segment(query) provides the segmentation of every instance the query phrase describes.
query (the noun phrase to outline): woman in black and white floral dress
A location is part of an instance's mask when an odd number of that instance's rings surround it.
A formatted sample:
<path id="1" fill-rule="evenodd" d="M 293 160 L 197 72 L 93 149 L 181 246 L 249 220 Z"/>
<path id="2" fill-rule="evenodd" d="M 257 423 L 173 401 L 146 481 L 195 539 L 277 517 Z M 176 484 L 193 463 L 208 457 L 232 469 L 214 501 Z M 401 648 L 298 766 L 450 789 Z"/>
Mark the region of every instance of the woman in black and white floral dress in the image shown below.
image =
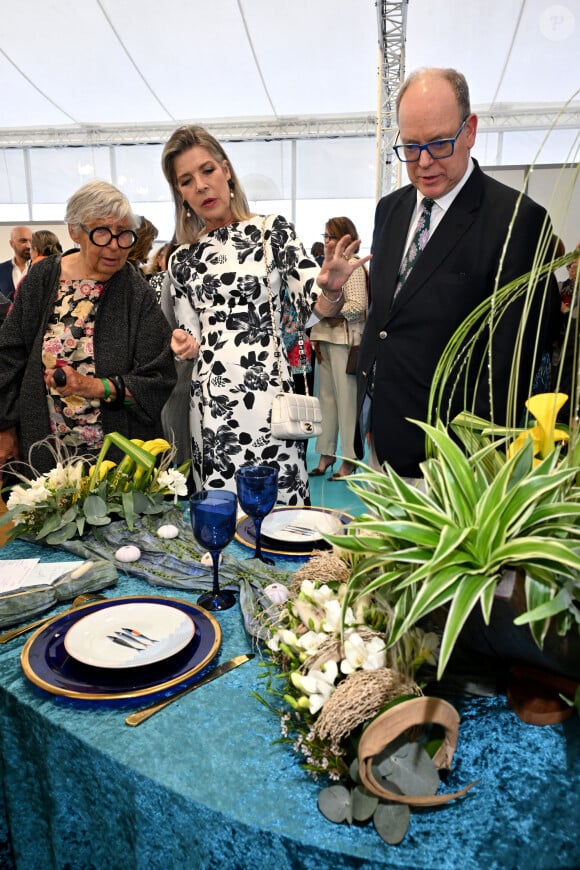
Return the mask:
<path id="1" fill-rule="evenodd" d="M 319 317 L 335 315 L 342 306 L 342 287 L 354 268 L 347 260 L 358 246 L 345 236 L 321 268 L 307 255 L 291 224 L 282 217 L 252 215 L 230 162 L 218 142 L 201 127 L 188 126 L 176 129 L 163 150 L 163 169 L 173 192 L 176 208 L 176 238 L 182 245 L 172 256 L 169 267 L 177 328 L 173 333 L 172 348 L 180 358 L 196 358 L 192 375 L 190 414 L 194 483 L 200 488 L 236 489 L 235 471 L 245 464 L 268 464 L 279 469 L 279 502 L 289 504 L 309 503 L 308 482 L 305 464 L 306 441 L 281 441 L 270 436 L 271 400 L 281 388 L 274 354 L 281 349 L 281 369 L 286 388 L 292 389 L 292 379 L 282 342 L 272 336 L 270 305 L 264 253 L 266 249 L 275 322 L 279 329 L 281 306 L 286 294 L 305 324 L 313 310 Z"/>

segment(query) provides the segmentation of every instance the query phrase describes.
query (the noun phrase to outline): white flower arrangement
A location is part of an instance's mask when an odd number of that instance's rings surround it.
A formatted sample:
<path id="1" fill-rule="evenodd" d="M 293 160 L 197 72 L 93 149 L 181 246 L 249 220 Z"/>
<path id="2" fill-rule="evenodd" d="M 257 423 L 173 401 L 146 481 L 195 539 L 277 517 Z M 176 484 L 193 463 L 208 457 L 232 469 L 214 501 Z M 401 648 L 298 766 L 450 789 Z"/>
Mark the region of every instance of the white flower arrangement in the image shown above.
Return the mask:
<path id="1" fill-rule="evenodd" d="M 96 463 L 91 466 L 83 458 L 56 459 L 54 468 L 37 477 L 13 486 L 7 500 L 7 511 L 0 520 L 0 526 L 8 529 L 8 539 L 25 534 L 57 545 L 83 535 L 90 527 L 107 525 L 112 522 L 112 516 L 123 517 L 131 529 L 136 515 L 163 512 L 163 501 L 168 497 L 187 496 L 187 474 L 189 463 L 178 469 L 170 466 L 174 448 L 165 440 L 160 438 L 147 441 L 126 439 L 118 433 L 111 433 L 106 438 Z M 119 465 L 104 458 L 113 443 L 126 453 Z"/>
<path id="2" fill-rule="evenodd" d="M 345 606 L 346 583 L 303 579 L 297 592 L 283 604 L 266 643 L 267 653 L 268 693 L 276 696 L 281 703 L 280 709 L 261 698 L 280 718 L 282 736 L 302 758 L 303 766 L 315 778 L 324 773 L 335 781 L 348 778 L 349 766 L 352 759 L 353 735 L 340 742 L 319 735 L 316 722 L 329 711 L 329 704 L 339 686 L 350 680 L 356 695 L 354 676 L 363 672 L 384 671 L 391 668 L 401 679 L 401 686 L 409 687 L 422 664 L 435 665 L 439 641 L 438 636 L 416 628 L 409 632 L 400 647 L 388 649 L 385 642 L 390 616 L 388 608 L 380 605 L 371 595 L 358 599 L 355 609 Z M 392 699 L 382 696 L 373 715 Z M 278 681 L 285 683 L 281 690 L 275 686 Z M 419 687 L 414 684 L 414 693 L 420 693 Z"/>

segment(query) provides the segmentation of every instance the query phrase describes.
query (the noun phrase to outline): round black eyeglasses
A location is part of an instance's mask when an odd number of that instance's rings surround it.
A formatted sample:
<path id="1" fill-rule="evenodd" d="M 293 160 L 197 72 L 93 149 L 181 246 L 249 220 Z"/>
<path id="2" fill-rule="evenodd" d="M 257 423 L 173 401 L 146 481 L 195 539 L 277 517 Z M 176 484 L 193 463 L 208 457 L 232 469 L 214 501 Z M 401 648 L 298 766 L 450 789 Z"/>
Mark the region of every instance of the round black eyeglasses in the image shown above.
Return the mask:
<path id="1" fill-rule="evenodd" d="M 113 239 L 117 240 L 118 247 L 122 249 L 127 249 L 132 247 L 137 241 L 137 234 L 132 230 L 124 230 L 117 234 L 112 233 L 110 229 L 106 227 L 97 227 L 91 230 L 84 225 L 80 224 L 81 229 L 88 234 L 90 240 L 95 246 L 104 247 L 110 244 Z"/>

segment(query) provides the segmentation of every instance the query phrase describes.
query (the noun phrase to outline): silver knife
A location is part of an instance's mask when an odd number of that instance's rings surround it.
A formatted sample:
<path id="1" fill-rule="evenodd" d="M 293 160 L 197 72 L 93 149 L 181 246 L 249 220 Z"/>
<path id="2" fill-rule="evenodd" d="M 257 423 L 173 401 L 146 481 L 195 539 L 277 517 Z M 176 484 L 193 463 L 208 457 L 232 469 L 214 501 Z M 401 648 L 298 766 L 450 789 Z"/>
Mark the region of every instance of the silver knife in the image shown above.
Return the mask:
<path id="1" fill-rule="evenodd" d="M 231 670 L 254 658 L 254 654 L 249 653 L 237 656 L 219 665 L 206 675 L 192 685 L 175 694 L 140 711 L 133 713 L 126 717 L 125 721 L 127 725 L 133 726 L 137 726 L 160 710 L 198 688 L 199 687 L 210 682 Z"/>

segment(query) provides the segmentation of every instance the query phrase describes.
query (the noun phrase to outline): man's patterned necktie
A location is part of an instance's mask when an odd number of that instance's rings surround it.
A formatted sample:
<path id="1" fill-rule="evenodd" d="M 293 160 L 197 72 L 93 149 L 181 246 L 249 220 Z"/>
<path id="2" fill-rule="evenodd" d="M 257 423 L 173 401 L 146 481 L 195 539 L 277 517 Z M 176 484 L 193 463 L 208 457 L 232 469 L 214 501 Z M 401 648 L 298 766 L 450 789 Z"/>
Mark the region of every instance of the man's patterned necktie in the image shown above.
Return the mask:
<path id="1" fill-rule="evenodd" d="M 415 232 L 407 249 L 400 269 L 394 299 L 396 297 L 417 261 L 422 252 L 426 246 L 429 236 L 429 231 L 431 215 L 431 211 L 435 201 L 425 197 L 422 202 L 421 211 Z"/>

